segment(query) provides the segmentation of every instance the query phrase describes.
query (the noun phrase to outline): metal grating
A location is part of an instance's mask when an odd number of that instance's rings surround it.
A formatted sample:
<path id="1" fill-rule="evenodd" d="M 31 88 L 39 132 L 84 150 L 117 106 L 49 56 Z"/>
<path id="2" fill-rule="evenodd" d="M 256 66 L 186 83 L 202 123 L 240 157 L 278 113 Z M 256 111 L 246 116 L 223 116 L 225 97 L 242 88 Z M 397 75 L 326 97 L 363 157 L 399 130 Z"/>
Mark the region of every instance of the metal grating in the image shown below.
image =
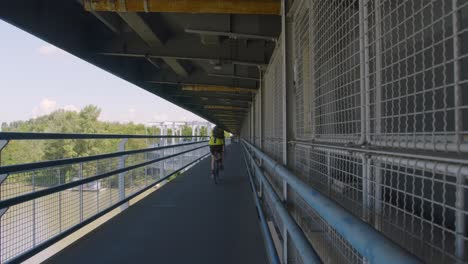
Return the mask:
<path id="1" fill-rule="evenodd" d="M 295 132 L 288 149 L 289 165 L 298 177 L 323 193 L 403 247 L 428 263 L 455 263 L 468 261 L 468 221 L 467 153 L 468 149 L 468 13 L 468 2 L 460 0 L 374 0 L 311 0 L 301 2 L 292 17 L 294 68 L 294 124 Z M 292 190 L 288 190 L 288 207 L 325 263 L 361 263 L 366 261 Z M 265 91 L 262 111 L 263 133 L 263 150 L 276 160 L 282 160 L 275 148 L 276 142 L 281 142 L 282 124 L 276 124 L 275 109 L 280 109 L 281 95 L 273 97 L 280 71 L 275 76 L 271 74 L 278 62 L 274 55 L 265 75 Z M 297 262 L 293 245 L 288 245 L 291 250 L 290 262 Z M 273 174 L 269 178 L 279 191 L 281 186 Z M 277 47 L 275 54 L 279 53 L 282 47 Z"/>
<path id="2" fill-rule="evenodd" d="M 444 0 L 428 1 L 380 1 L 368 2 L 364 10 L 366 21 L 365 55 L 366 61 L 365 73 L 369 94 L 369 140 L 374 145 L 446 151 L 457 151 L 468 152 L 467 138 L 468 134 L 468 103 L 466 90 L 468 86 L 468 77 L 465 70 L 468 65 L 468 57 L 467 43 L 463 43 L 468 35 L 468 14 L 466 1 L 448 1 Z"/>
<path id="3" fill-rule="evenodd" d="M 294 69 L 295 91 L 296 133 L 298 138 L 307 139 L 312 138 L 312 121 L 314 117 L 313 111 L 314 109 L 313 105 L 314 101 L 312 95 L 312 90 L 310 86 L 311 64 L 310 44 L 309 9 L 308 5 L 304 4 L 298 8 L 298 13 L 295 14 L 293 26 L 294 44 Z"/>
<path id="4" fill-rule="evenodd" d="M 333 1 L 318 0 L 310 2 L 311 30 L 311 42 L 313 70 L 311 84 L 311 89 L 314 112 L 314 120 L 313 125 L 315 140 L 329 142 L 357 143 L 361 142 L 363 100 L 361 95 L 360 70 L 359 12 L 356 6 L 357 1 Z"/>
<path id="5" fill-rule="evenodd" d="M 282 140 L 283 120 L 282 101 L 283 95 L 282 88 L 283 82 L 282 69 L 283 59 L 279 51 L 282 49 L 278 46 L 273 55 L 264 76 L 265 88 L 263 91 L 264 95 L 264 107 L 262 111 L 263 129 L 263 135 L 265 151 L 267 153 L 277 160 L 281 160 L 283 151 Z"/>

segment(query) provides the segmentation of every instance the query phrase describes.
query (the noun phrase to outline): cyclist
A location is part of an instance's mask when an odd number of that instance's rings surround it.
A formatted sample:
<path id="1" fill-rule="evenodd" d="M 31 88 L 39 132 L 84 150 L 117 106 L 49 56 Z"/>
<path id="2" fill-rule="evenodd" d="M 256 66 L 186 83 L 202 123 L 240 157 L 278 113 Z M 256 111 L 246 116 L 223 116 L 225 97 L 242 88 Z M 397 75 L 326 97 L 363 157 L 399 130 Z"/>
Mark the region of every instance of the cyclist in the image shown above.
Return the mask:
<path id="1" fill-rule="evenodd" d="M 220 169 L 223 170 L 224 168 L 223 164 L 224 152 L 224 130 L 216 126 L 213 129 L 211 134 L 209 143 L 211 155 L 211 178 L 215 177 L 214 176 L 214 165 L 217 153 L 221 154 L 221 164 Z"/>

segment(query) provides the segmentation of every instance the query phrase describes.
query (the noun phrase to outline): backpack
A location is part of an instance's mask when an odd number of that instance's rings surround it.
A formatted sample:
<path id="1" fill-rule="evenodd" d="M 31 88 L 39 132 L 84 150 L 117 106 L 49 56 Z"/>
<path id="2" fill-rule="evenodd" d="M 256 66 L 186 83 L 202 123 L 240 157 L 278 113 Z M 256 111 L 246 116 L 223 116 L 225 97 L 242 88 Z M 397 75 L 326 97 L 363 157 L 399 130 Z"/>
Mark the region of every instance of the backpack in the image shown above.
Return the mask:
<path id="1" fill-rule="evenodd" d="M 217 127 L 213 129 L 213 135 L 215 138 L 224 139 L 224 131 L 221 129 Z"/>

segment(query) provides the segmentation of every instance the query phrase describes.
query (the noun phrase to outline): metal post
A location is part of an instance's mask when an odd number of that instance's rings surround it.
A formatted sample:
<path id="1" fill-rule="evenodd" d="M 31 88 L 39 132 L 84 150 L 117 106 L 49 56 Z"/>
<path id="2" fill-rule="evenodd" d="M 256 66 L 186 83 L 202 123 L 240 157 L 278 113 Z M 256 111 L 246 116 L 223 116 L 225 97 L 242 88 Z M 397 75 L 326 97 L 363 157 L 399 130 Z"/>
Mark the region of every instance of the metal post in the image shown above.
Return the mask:
<path id="1" fill-rule="evenodd" d="M 365 82 L 366 76 L 366 69 L 365 64 L 366 66 L 365 49 L 366 49 L 365 44 L 365 33 L 366 35 L 364 21 L 365 19 L 364 0 L 359 0 L 359 33 L 360 55 L 360 115 L 361 123 L 360 121 L 361 134 L 359 144 L 364 144 L 366 141 L 366 80 Z"/>
<path id="2" fill-rule="evenodd" d="M 83 220 L 83 187 L 82 183 L 79 187 L 79 201 L 80 207 L 79 205 L 80 215 L 80 222 L 84 221 Z M 79 179 L 82 180 L 83 178 L 83 163 L 80 163 L 79 166 Z"/>
<path id="3" fill-rule="evenodd" d="M 249 127 L 250 131 L 249 129 L 250 138 L 250 142 L 254 144 L 253 140 L 254 138 L 254 131 L 253 133 L 254 127 L 254 120 L 253 116 L 254 108 L 253 110 L 254 106 L 253 103 L 250 107 L 249 119 L 250 125 Z"/>
<path id="4" fill-rule="evenodd" d="M 375 15 L 375 47 L 376 51 L 375 57 L 376 55 L 375 76 L 375 103 L 374 101 L 375 107 L 375 132 L 379 137 L 381 132 L 381 126 L 382 108 L 381 104 L 382 92 L 382 49 L 381 40 L 382 36 L 381 29 L 381 11 L 380 4 L 381 0 L 375 0 L 375 5 L 374 9 Z"/>
<path id="5" fill-rule="evenodd" d="M 464 188 L 465 182 L 465 176 L 461 172 L 461 166 L 457 174 L 456 191 L 456 200 L 455 204 L 456 210 L 455 228 L 456 234 L 456 251 L 455 253 L 458 259 L 458 263 L 462 263 L 464 259 L 465 255 L 465 240 L 466 230 L 465 207 L 465 192 Z"/>
<path id="6" fill-rule="evenodd" d="M 33 199 L 32 210 L 33 222 L 32 220 L 33 238 L 33 247 L 37 246 L 36 245 L 36 199 Z M 35 192 L 35 172 L 32 172 L 32 192 Z"/>
<path id="7" fill-rule="evenodd" d="M 363 169 L 362 167 L 363 173 L 363 191 L 362 195 L 363 203 L 363 218 L 367 223 L 370 219 L 370 215 L 369 210 L 371 207 L 370 195 L 371 191 L 371 170 L 370 161 L 367 155 L 362 155 L 362 161 Z"/>
<path id="8" fill-rule="evenodd" d="M 381 13 L 381 0 L 375 0 L 374 8 L 375 16 L 375 57 L 376 55 L 375 64 L 375 99 L 374 103 L 375 107 L 374 117 L 375 123 L 375 133 L 377 136 L 376 140 L 380 140 L 380 136 L 382 132 L 382 126 L 381 122 L 382 112 L 382 107 L 381 103 L 382 97 L 382 41 L 381 20 L 382 22 Z M 381 162 L 375 160 L 374 163 L 374 222 L 374 228 L 380 231 L 382 226 L 382 175 Z"/>
<path id="9" fill-rule="evenodd" d="M 462 111 L 461 107 L 463 106 L 462 97 L 462 88 L 460 84 L 461 78 L 461 40 L 459 35 L 460 33 L 460 11 L 458 7 L 458 0 L 452 0 L 452 7 L 453 39 L 454 67 L 454 91 L 455 113 L 455 123 L 456 143 L 459 152 L 464 139 L 462 134 L 463 128 L 463 122 Z"/>
<path id="10" fill-rule="evenodd" d="M 377 161 L 375 161 L 374 166 L 375 179 L 374 194 L 374 228 L 380 231 L 382 226 L 382 218 L 381 220 L 382 213 L 382 175 L 381 162 Z"/>
<path id="11" fill-rule="evenodd" d="M 255 146 L 256 144 L 256 130 L 255 132 L 256 120 L 255 116 L 256 114 L 256 107 L 255 103 L 253 103 L 251 105 L 251 121 L 252 127 L 251 125 L 252 133 L 251 141 Z M 254 102 L 255 102 L 256 99 L 254 99 Z"/>
<path id="12" fill-rule="evenodd" d="M 62 192 L 59 192 L 59 231 L 61 234 L 62 230 Z M 60 169 L 58 167 L 57 171 L 58 181 L 58 185 L 60 185 L 62 184 L 61 177 Z"/>
<path id="13" fill-rule="evenodd" d="M 160 168 L 161 166 L 160 176 L 163 177 L 164 177 L 165 173 L 165 162 L 166 162 L 165 160 L 159 163 L 161 164 Z M 163 134 L 167 136 L 167 127 L 165 124 L 163 127 Z M 166 146 L 167 144 L 167 139 L 166 137 L 163 141 L 163 146 Z M 164 156 L 166 150 L 164 149 L 160 152 L 162 152 L 162 156 Z"/>
<path id="14" fill-rule="evenodd" d="M 98 180 L 97 185 L 96 195 L 97 213 L 99 213 L 100 203 L 99 199 L 101 186 L 101 180 Z M 99 160 L 97 160 L 96 163 L 96 174 L 98 175 L 100 173 L 99 168 Z"/>
<path id="15" fill-rule="evenodd" d="M 331 155 L 330 151 L 327 151 L 327 159 L 326 157 L 327 163 L 327 192 L 330 196 L 331 192 L 332 179 L 331 170 Z"/>
<path id="16" fill-rule="evenodd" d="M 263 73 L 261 69 L 259 69 L 259 101 L 259 141 L 260 143 L 259 148 L 263 150 L 263 99 L 264 87 Z"/>
<path id="17" fill-rule="evenodd" d="M 0 264 L 2 261 L 2 257 L 1 259 L 2 254 L 1 250 L 2 246 L 1 234 L 2 218 L 8 209 L 9 208 L 2 208 L 4 209 L 0 209 Z M 8 141 L 6 140 L 0 140 L 0 167 L 2 164 L 2 151 L 4 148 L 8 143 Z M 1 186 L 8 176 L 8 174 L 4 174 L 0 175 L 0 200 L 2 199 L 1 192 Z"/>
<path id="18" fill-rule="evenodd" d="M 281 52 L 283 60 L 282 63 L 282 97 L 283 95 L 282 102 L 282 114 L 283 112 L 282 118 L 283 128 L 282 135 L 283 143 L 282 141 L 283 149 L 283 155 L 282 160 L 284 165 L 287 165 L 287 146 L 288 148 L 287 139 L 287 93 L 288 77 L 287 70 L 288 64 L 287 62 L 289 47 L 287 47 L 288 28 L 286 24 L 287 22 L 287 0 L 281 0 L 281 24 L 282 28 L 281 45 Z"/>
<path id="19" fill-rule="evenodd" d="M 119 198 L 120 200 L 124 200 L 125 198 L 125 178 L 126 172 L 123 172 L 119 174 Z M 119 151 L 125 151 L 125 144 L 127 143 L 128 139 L 122 139 L 119 144 Z M 119 160 L 119 168 L 125 168 L 125 161 L 126 157 L 125 156 L 121 156 Z M 120 206 L 121 210 L 122 211 L 128 208 L 128 201 Z"/>
<path id="20" fill-rule="evenodd" d="M 460 84 L 461 76 L 461 52 L 460 25 L 461 18 L 458 2 L 458 0 L 452 0 L 452 13 L 453 35 L 454 69 L 454 91 L 455 113 L 455 122 L 456 144 L 459 151 L 464 140 L 462 130 L 463 132 L 463 123 L 462 110 L 461 108 L 463 104 L 462 99 L 462 88 Z M 460 172 L 461 168 L 460 168 L 457 175 L 456 196 L 456 209 L 457 207 L 456 216 L 456 251 L 455 253 L 459 261 L 463 261 L 465 254 L 464 250 L 465 244 L 464 238 L 466 233 L 465 226 L 465 203 L 464 205 L 465 192 L 464 188 L 465 178 Z"/>
<path id="21" fill-rule="evenodd" d="M 282 136 L 282 149 L 283 147 L 282 163 L 287 166 L 288 159 L 288 155 L 287 120 L 287 87 L 288 83 L 287 64 L 288 49 L 287 44 L 287 36 L 288 31 L 286 23 L 287 23 L 287 0 L 281 0 L 281 21 L 282 31 L 281 44 L 281 52 L 283 60 L 282 63 L 282 97 L 282 121 L 283 125 Z M 283 228 L 283 263 L 287 263 L 288 255 L 288 238 L 287 229 L 285 225 Z M 282 198 L 286 203 L 288 195 L 288 187 L 287 182 L 283 179 L 283 196 Z"/>

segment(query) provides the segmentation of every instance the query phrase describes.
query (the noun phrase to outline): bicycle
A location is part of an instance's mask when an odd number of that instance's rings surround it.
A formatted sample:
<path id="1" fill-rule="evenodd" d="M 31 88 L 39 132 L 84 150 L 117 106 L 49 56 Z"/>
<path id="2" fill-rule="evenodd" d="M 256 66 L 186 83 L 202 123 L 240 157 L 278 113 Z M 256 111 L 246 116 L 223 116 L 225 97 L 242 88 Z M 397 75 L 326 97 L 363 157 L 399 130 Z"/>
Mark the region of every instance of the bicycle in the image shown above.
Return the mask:
<path id="1" fill-rule="evenodd" d="M 219 176 L 219 172 L 221 165 L 221 153 L 217 152 L 215 155 L 214 169 L 213 178 L 215 184 L 219 183 L 218 182 Z"/>

